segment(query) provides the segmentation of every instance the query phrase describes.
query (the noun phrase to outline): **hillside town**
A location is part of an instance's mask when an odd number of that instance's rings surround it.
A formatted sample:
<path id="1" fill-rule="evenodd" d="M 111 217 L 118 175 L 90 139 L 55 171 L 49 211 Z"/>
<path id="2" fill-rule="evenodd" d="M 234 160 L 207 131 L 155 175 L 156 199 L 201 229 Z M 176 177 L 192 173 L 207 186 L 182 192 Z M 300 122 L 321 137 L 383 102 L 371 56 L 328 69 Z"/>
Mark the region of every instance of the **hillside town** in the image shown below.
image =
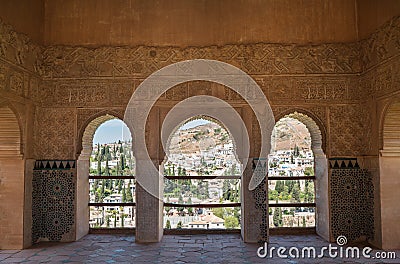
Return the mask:
<path id="1" fill-rule="evenodd" d="M 240 203 L 240 178 L 242 166 L 237 160 L 235 154 L 234 143 L 228 132 L 218 124 L 214 122 L 207 121 L 200 125 L 178 130 L 170 137 L 168 158 L 164 164 L 164 176 L 190 176 L 190 179 L 164 179 L 164 202 L 170 204 L 219 204 Z M 106 206 L 92 206 L 90 212 L 90 227 L 135 227 L 135 208 L 131 206 L 114 206 L 113 203 L 135 202 L 135 179 L 117 179 L 122 175 L 134 175 L 135 169 L 135 161 L 131 150 L 132 146 L 132 141 L 122 141 L 105 144 L 94 144 L 90 162 L 90 175 L 106 175 L 113 179 L 90 179 L 90 202 L 102 202 L 111 204 Z M 289 203 L 314 202 L 314 182 L 310 180 L 296 180 L 295 176 L 313 176 L 314 157 L 310 148 L 311 140 L 307 129 L 299 121 L 288 119 L 277 123 L 272 138 L 272 149 L 268 159 L 268 175 L 276 177 L 283 176 L 291 176 L 294 180 L 268 180 L 268 191 L 269 203 Z M 163 211 L 165 228 L 202 228 L 206 229 L 221 228 L 240 228 L 241 214 L 240 207 L 204 208 L 165 206 Z M 304 227 L 315 226 L 315 208 L 304 208 L 300 207 L 269 207 L 269 227 Z M 220 179 L 221 176 L 240 176 L 236 179 Z M 202 176 L 215 176 L 215 179 L 195 179 Z"/>

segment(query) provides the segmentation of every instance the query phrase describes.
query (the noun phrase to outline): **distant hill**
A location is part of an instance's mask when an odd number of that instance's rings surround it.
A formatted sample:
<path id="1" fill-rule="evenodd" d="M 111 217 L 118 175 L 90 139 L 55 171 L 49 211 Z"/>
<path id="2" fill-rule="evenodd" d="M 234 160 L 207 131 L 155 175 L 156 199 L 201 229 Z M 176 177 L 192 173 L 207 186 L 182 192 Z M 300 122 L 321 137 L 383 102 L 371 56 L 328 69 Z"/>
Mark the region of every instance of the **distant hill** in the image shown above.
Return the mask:
<path id="1" fill-rule="evenodd" d="M 304 148 L 309 149 L 311 144 L 311 138 L 308 130 L 304 124 L 295 119 L 289 118 L 285 118 L 277 122 L 274 130 L 272 136 L 272 149 L 283 150 L 288 149 L 292 149 L 296 145 L 300 148 Z"/>
<path id="2" fill-rule="evenodd" d="M 225 129 L 221 128 L 218 124 L 210 122 L 210 123 L 205 124 L 184 130 L 177 130 L 175 134 L 172 136 L 170 144 L 170 153 L 198 153 L 205 150 L 213 148 L 219 145 L 222 145 L 230 142 L 228 133 Z"/>
<path id="3" fill-rule="evenodd" d="M 229 136 L 226 130 L 222 128 L 216 123 L 212 122 L 184 130 L 177 130 L 171 139 L 170 146 L 170 153 L 198 153 L 202 150 L 209 149 L 219 145 L 230 143 Z M 311 140 L 308 130 L 305 125 L 294 119 L 287 118 L 279 120 L 276 125 L 272 137 L 272 149 L 281 149 L 281 150 L 294 148 L 295 144 L 300 148 L 310 148 Z"/>

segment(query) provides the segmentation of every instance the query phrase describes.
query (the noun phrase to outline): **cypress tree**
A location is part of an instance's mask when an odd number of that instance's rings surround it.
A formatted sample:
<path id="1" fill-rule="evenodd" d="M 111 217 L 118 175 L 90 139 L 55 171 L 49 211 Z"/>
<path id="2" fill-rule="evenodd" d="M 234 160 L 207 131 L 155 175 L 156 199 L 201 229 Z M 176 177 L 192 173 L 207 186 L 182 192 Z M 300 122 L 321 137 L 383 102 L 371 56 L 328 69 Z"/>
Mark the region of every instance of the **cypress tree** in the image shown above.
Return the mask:
<path id="1" fill-rule="evenodd" d="M 106 156 L 106 163 L 105 174 L 108 176 L 110 176 L 109 161 L 108 156 Z"/>
<path id="2" fill-rule="evenodd" d="M 170 220 L 167 220 L 166 223 L 166 227 L 167 229 L 171 229 L 171 225 Z"/>
<path id="3" fill-rule="evenodd" d="M 123 212 L 121 215 L 121 227 L 124 227 L 124 221 L 125 215 Z"/>
<path id="4" fill-rule="evenodd" d="M 121 193 L 122 189 L 123 180 L 118 180 L 118 193 Z"/>
<path id="5" fill-rule="evenodd" d="M 126 192 L 125 184 L 123 185 L 122 194 L 122 202 L 126 202 L 127 201 Z"/>
<path id="6" fill-rule="evenodd" d="M 101 159 L 100 157 L 97 161 L 97 174 L 101 176 L 102 175 L 101 166 Z"/>
<path id="7" fill-rule="evenodd" d="M 177 225 L 177 229 L 182 229 L 182 223 L 180 220 Z"/>
<path id="8" fill-rule="evenodd" d="M 126 194 L 126 201 L 129 202 L 133 202 L 133 199 L 131 189 L 131 181 L 129 181 L 127 190 L 125 191 L 127 191 Z"/>

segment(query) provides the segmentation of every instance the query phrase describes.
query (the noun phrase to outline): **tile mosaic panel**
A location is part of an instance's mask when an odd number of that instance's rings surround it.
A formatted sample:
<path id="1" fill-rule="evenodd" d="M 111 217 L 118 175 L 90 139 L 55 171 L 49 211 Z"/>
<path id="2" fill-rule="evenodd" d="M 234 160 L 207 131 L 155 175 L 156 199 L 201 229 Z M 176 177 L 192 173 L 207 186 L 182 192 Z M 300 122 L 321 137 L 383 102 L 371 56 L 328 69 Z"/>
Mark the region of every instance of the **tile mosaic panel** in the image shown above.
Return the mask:
<path id="1" fill-rule="evenodd" d="M 32 184 L 33 188 L 32 195 L 32 242 L 35 243 L 42 240 L 57 241 L 68 241 L 73 240 L 74 235 L 75 203 L 76 179 L 75 161 L 71 160 L 41 160 L 35 162 Z"/>
<path id="2" fill-rule="evenodd" d="M 374 187 L 372 181 L 372 175 L 368 170 L 359 168 L 355 166 L 354 160 L 348 160 L 344 159 L 343 161 L 334 160 L 333 167 L 330 171 L 330 178 L 331 224 L 331 231 L 334 239 L 344 234 L 349 242 L 362 239 L 372 239 L 374 236 L 374 210 L 373 206 L 374 202 Z M 347 168 L 345 161 L 348 161 Z M 332 160 L 330 160 L 331 165 L 332 167 Z"/>

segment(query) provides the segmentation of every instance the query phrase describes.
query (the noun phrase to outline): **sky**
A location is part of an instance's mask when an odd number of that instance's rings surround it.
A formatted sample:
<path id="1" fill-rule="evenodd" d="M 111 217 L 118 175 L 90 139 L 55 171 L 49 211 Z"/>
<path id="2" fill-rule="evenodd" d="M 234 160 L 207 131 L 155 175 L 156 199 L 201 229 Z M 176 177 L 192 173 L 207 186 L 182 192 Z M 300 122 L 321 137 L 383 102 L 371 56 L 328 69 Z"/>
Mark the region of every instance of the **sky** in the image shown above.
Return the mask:
<path id="1" fill-rule="evenodd" d="M 105 122 L 99 126 L 94 135 L 93 141 L 93 145 L 98 143 L 103 144 L 117 142 L 122 139 L 122 135 L 125 141 L 131 140 L 131 136 L 130 132 L 128 128 L 123 121 L 122 121 L 118 119 L 114 119 Z"/>
<path id="2" fill-rule="evenodd" d="M 179 128 L 179 130 L 184 130 L 192 128 L 197 126 L 206 124 L 210 123 L 210 121 L 202 119 L 198 119 L 188 122 Z"/>
<path id="3" fill-rule="evenodd" d="M 122 139 L 123 135 L 124 141 L 132 140 L 130 132 L 128 128 L 123 121 L 118 119 L 114 119 L 105 122 L 99 126 L 94 135 L 93 144 L 98 144 L 96 143 L 105 144 L 110 143 L 117 142 Z M 178 129 L 183 130 L 195 127 L 201 125 L 206 124 L 211 122 L 203 119 L 196 119 L 185 124 Z"/>

